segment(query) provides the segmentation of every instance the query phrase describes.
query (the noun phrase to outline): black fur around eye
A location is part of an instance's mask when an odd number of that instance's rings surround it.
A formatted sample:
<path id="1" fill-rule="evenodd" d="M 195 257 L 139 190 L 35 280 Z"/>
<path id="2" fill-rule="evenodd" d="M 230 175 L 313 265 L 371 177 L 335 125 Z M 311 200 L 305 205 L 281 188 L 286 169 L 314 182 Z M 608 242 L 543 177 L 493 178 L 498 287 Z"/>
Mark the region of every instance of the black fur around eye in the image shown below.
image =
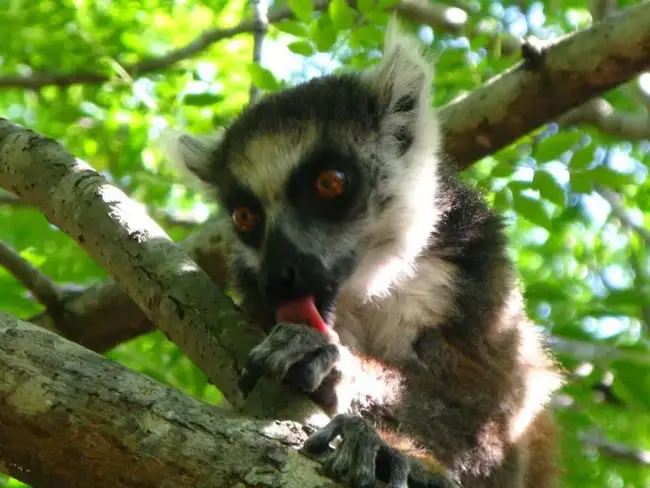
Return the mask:
<path id="1" fill-rule="evenodd" d="M 357 163 L 350 157 L 331 150 L 318 150 L 311 154 L 294 172 L 289 179 L 287 187 L 287 195 L 290 203 L 307 219 L 316 218 L 322 220 L 335 222 L 345 220 L 353 212 L 359 196 L 361 175 Z"/>
<path id="2" fill-rule="evenodd" d="M 265 217 L 263 209 L 259 203 L 250 192 L 239 186 L 233 185 L 223 199 L 225 208 L 224 209 L 231 217 L 232 223 L 240 239 L 244 244 L 257 249 L 261 247 L 264 233 L 264 225 Z"/>

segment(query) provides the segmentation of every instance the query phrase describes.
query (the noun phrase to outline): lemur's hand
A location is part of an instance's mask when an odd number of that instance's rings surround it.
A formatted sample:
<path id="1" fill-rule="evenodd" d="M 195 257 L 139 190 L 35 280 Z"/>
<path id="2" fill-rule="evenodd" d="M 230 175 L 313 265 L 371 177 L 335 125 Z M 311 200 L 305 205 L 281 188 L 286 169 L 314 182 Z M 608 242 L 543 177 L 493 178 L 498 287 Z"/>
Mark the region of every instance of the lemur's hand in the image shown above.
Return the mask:
<path id="1" fill-rule="evenodd" d="M 339 346 L 334 343 L 334 336 L 321 333 L 306 325 L 282 323 L 275 326 L 264 341 L 251 350 L 246 368 L 249 371 L 258 371 L 294 386 L 307 393 L 314 393 L 321 387 L 340 359 Z"/>
<path id="2" fill-rule="evenodd" d="M 457 484 L 442 470 L 432 471 L 419 462 L 387 444 L 379 435 L 371 424 L 360 416 L 341 414 L 334 417 L 330 423 L 310 436 L 303 447 L 308 453 L 317 454 L 325 452 L 330 442 L 340 435 L 342 440 L 339 446 L 327 456 L 324 462 L 324 469 L 327 475 L 338 480 L 346 480 L 351 488 L 374 488 L 378 478 L 386 482 L 388 488 L 458 488 Z"/>

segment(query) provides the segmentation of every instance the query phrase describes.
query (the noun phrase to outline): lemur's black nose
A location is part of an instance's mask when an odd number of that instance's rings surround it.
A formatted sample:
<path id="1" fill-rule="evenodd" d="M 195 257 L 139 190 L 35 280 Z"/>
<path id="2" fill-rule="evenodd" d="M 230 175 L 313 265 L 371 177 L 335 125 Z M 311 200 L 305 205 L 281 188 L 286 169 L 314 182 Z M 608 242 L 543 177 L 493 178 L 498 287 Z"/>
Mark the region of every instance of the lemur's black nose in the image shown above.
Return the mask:
<path id="1" fill-rule="evenodd" d="M 263 249 L 261 266 L 260 281 L 263 291 L 272 302 L 279 303 L 313 293 L 323 287 L 325 279 L 324 270 L 321 261 L 313 255 L 301 250 L 280 230 L 273 230 L 268 235 Z"/>

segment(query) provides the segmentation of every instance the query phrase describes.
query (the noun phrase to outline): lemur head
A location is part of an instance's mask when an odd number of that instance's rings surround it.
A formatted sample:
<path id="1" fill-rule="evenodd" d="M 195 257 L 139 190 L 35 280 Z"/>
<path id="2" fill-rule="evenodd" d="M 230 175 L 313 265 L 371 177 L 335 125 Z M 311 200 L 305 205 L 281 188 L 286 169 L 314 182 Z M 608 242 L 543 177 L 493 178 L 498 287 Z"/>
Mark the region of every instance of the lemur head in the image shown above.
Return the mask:
<path id="1" fill-rule="evenodd" d="M 426 244 L 436 220 L 434 201 L 439 134 L 429 97 L 433 71 L 421 56 L 418 41 L 400 33 L 394 20 L 389 25 L 382 59 L 374 69 L 361 73 L 324 76 L 267 96 L 249 107 L 217 138 L 176 134 L 172 139 L 171 152 L 184 166 L 216 192 L 217 199 L 231 223 L 236 264 L 256 276 L 270 306 L 312 295 L 319 312 L 327 317 L 339 293 L 353 294 L 363 301 L 387 294 L 394 283 L 413 272 L 414 260 Z"/>

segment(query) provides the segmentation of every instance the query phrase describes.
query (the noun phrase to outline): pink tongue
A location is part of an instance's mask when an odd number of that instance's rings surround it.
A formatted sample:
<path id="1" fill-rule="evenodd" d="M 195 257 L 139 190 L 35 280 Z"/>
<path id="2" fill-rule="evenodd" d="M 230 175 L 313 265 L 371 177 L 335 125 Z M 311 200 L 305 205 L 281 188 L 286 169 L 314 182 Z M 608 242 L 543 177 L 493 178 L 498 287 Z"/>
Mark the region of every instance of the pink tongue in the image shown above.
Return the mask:
<path id="1" fill-rule="evenodd" d="M 328 329 L 326 324 L 317 309 L 315 305 L 313 296 L 307 296 L 284 303 L 276 310 L 276 323 L 304 323 L 323 333 L 327 333 Z"/>

